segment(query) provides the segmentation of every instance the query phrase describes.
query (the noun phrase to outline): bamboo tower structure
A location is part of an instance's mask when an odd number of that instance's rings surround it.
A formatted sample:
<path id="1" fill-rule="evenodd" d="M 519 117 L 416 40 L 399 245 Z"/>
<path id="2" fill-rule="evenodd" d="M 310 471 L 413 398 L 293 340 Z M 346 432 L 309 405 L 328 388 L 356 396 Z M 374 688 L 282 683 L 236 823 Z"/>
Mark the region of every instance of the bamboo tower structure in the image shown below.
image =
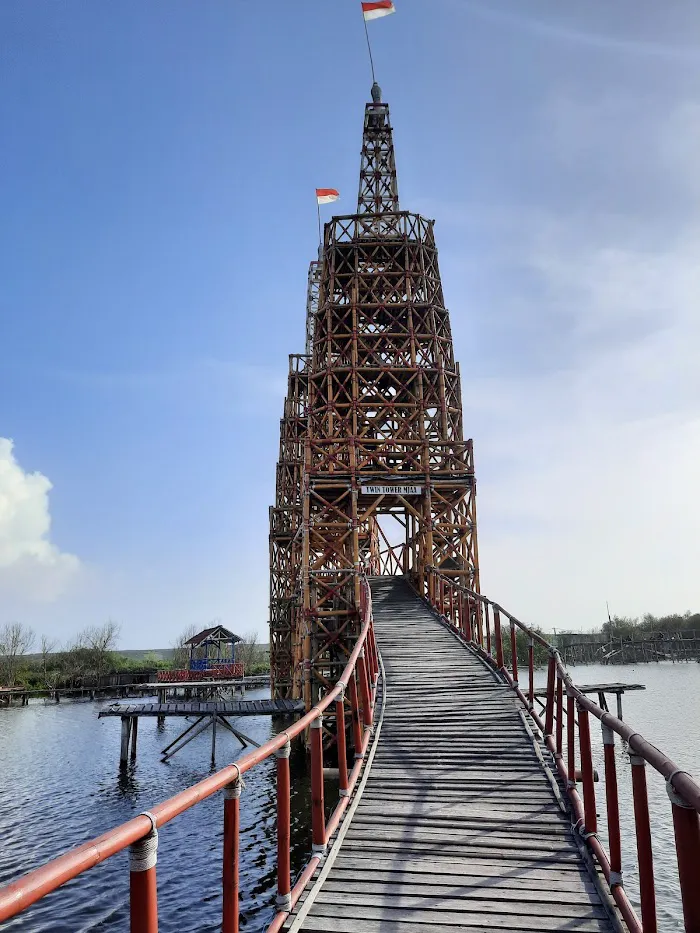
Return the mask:
<path id="1" fill-rule="evenodd" d="M 455 363 L 449 317 L 444 302 L 432 221 L 400 209 L 390 110 L 376 82 L 365 108 L 357 212 L 335 217 L 325 226 L 322 250 L 310 267 L 306 322 L 306 354 L 290 357 L 288 389 L 281 426 L 275 504 L 270 511 L 270 613 L 273 695 L 305 699 L 308 709 L 325 685 L 335 682 L 345 664 L 357 631 L 361 572 L 406 575 L 421 594 L 430 585 L 426 570 L 433 566 L 478 590 L 479 581 L 473 453 L 472 440 L 464 440 L 459 364 Z"/>

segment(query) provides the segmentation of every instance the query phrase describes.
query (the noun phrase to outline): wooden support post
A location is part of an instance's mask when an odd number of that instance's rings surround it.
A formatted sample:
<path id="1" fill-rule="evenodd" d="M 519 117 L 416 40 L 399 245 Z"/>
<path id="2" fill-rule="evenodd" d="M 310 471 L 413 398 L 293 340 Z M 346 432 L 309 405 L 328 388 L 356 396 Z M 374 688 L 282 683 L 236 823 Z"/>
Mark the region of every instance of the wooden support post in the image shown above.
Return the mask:
<path id="1" fill-rule="evenodd" d="M 130 756 L 132 761 L 136 759 L 137 749 L 138 725 L 138 717 L 134 716 L 131 723 L 131 749 Z"/>
<path id="2" fill-rule="evenodd" d="M 211 760 L 213 766 L 215 764 L 216 756 L 216 738 L 217 718 L 219 718 L 215 714 L 211 719 L 212 735 L 212 739 Z"/>
<path id="3" fill-rule="evenodd" d="M 277 767 L 277 889 L 276 906 L 278 911 L 289 913 L 291 909 L 291 881 L 290 850 L 291 839 L 290 802 L 291 787 L 290 780 L 290 764 L 289 760 L 291 751 L 290 743 L 288 740 L 284 746 L 276 751 Z"/>
<path id="4" fill-rule="evenodd" d="M 131 723 L 131 717 L 127 716 L 121 716 L 121 737 L 120 760 L 120 766 L 125 766 L 128 760 Z"/>
<path id="5" fill-rule="evenodd" d="M 618 691 L 616 695 L 617 705 L 617 718 L 621 720 L 623 719 L 622 708 L 622 691 Z"/>

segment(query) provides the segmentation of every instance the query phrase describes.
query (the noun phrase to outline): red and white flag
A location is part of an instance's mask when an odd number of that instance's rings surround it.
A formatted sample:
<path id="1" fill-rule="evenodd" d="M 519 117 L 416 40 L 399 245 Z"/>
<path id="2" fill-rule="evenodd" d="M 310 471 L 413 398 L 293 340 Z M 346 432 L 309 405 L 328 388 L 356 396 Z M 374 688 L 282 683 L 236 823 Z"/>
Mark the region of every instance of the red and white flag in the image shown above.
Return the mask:
<path id="1" fill-rule="evenodd" d="M 368 21 L 388 15 L 396 12 L 393 0 L 375 0 L 375 2 L 361 2 L 362 10 L 365 21 Z"/>
<path id="2" fill-rule="evenodd" d="M 316 190 L 317 204 L 324 204 L 331 203 L 338 200 L 340 196 L 338 191 L 336 189 L 328 188 L 317 188 Z"/>

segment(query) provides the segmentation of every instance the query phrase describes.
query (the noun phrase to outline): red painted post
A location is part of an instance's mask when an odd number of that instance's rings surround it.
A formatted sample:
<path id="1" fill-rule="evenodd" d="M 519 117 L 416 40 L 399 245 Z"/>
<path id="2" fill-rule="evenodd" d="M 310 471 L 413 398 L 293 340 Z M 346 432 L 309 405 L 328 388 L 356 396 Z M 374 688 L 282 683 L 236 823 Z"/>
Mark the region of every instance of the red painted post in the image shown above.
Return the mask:
<path id="1" fill-rule="evenodd" d="M 142 839 L 130 846 L 130 933 L 158 933 L 158 917 L 156 871 L 158 840 L 158 833 L 155 819 L 148 811 L 143 814 L 151 819 L 152 831 Z"/>
<path id="2" fill-rule="evenodd" d="M 557 671 L 556 686 L 556 757 L 561 759 L 563 751 L 563 682 Z"/>
<path id="3" fill-rule="evenodd" d="M 529 703 L 531 710 L 534 706 L 534 641 L 532 637 L 529 637 L 528 644 L 528 664 L 529 682 L 528 697 Z"/>
<path id="4" fill-rule="evenodd" d="M 699 874 L 700 858 L 700 821 L 697 811 L 686 803 L 667 781 L 667 790 L 672 803 L 672 811 L 679 877 L 683 908 L 685 931 L 700 931 L 700 878 Z"/>
<path id="5" fill-rule="evenodd" d="M 337 699 L 335 704 L 336 722 L 336 736 L 339 776 L 339 797 L 349 796 L 348 785 L 347 752 L 345 720 L 344 690 L 342 695 Z"/>
<path id="6" fill-rule="evenodd" d="M 575 744 L 575 700 L 572 692 L 567 687 L 567 757 L 568 787 L 574 787 L 576 783 L 576 767 Z"/>
<path id="7" fill-rule="evenodd" d="M 500 614 L 495 605 L 492 609 L 493 616 L 494 636 L 496 644 L 496 660 L 498 668 L 501 669 L 504 667 L 504 658 L 500 618 Z"/>
<path id="8" fill-rule="evenodd" d="M 646 763 L 643 757 L 631 753 L 630 757 L 638 861 L 642 924 L 644 933 L 656 933 L 657 927 L 654 873 L 652 844 L 645 767 Z"/>
<path id="9" fill-rule="evenodd" d="M 291 827 L 290 806 L 291 802 L 290 759 L 291 746 L 288 740 L 283 747 L 275 752 L 277 763 L 277 889 L 276 906 L 278 911 L 287 913 L 291 912 L 291 867 L 290 863 Z"/>
<path id="10" fill-rule="evenodd" d="M 360 650 L 358 658 L 358 669 L 362 702 L 363 724 L 365 728 L 371 728 L 372 724 L 373 713 L 371 705 L 369 685 L 367 673 L 367 668 L 364 648 Z"/>
<path id="11" fill-rule="evenodd" d="M 548 667 L 545 718 L 545 734 L 548 736 L 552 735 L 553 729 L 554 703 L 554 684 L 556 668 L 556 659 L 552 653 L 549 658 Z"/>
<path id="12" fill-rule="evenodd" d="M 472 616 L 472 597 L 467 593 L 466 598 L 465 634 L 467 639 L 467 641 L 473 641 Z"/>
<path id="13" fill-rule="evenodd" d="M 223 910 L 222 933 L 238 933 L 239 927 L 239 841 L 240 819 L 240 797 L 243 783 L 239 780 L 235 780 L 224 789 L 224 830 L 223 853 Z"/>
<path id="14" fill-rule="evenodd" d="M 351 712 L 353 738 L 354 752 L 356 759 L 362 758 L 362 730 L 360 722 L 359 706 L 355 671 L 354 670 L 349 679 L 348 688 Z"/>
<path id="15" fill-rule="evenodd" d="M 512 662 L 512 676 L 516 686 L 518 683 L 518 670 L 517 647 L 517 639 L 516 630 L 514 622 L 510 619 L 510 633 Z"/>
<path id="16" fill-rule="evenodd" d="M 582 779 L 583 785 L 585 829 L 587 833 L 597 833 L 597 820 L 591 742 L 588 714 L 586 709 L 579 707 L 578 714 Z"/>
<path id="17" fill-rule="evenodd" d="M 322 856 L 326 851 L 325 816 L 324 809 L 323 758 L 322 723 L 322 717 L 320 713 L 311 723 L 309 733 L 311 760 L 312 829 L 312 853 Z"/>
<path id="18" fill-rule="evenodd" d="M 604 749 L 605 783 L 607 818 L 609 844 L 610 866 L 610 888 L 617 884 L 622 886 L 621 837 L 619 811 L 618 788 L 615 755 L 615 734 L 605 723 L 601 723 Z"/>

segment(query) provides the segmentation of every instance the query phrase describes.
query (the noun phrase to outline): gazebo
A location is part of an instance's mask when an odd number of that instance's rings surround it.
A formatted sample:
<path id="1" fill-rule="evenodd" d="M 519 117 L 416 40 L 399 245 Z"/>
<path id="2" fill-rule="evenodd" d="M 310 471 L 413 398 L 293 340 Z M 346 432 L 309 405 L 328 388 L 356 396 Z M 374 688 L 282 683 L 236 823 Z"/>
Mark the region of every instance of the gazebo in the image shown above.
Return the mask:
<path id="1" fill-rule="evenodd" d="M 233 666 L 236 660 L 235 646 L 243 639 L 221 625 L 217 625 L 206 629 L 193 636 L 185 644 L 189 652 L 189 670 L 198 672 L 217 671 Z"/>

